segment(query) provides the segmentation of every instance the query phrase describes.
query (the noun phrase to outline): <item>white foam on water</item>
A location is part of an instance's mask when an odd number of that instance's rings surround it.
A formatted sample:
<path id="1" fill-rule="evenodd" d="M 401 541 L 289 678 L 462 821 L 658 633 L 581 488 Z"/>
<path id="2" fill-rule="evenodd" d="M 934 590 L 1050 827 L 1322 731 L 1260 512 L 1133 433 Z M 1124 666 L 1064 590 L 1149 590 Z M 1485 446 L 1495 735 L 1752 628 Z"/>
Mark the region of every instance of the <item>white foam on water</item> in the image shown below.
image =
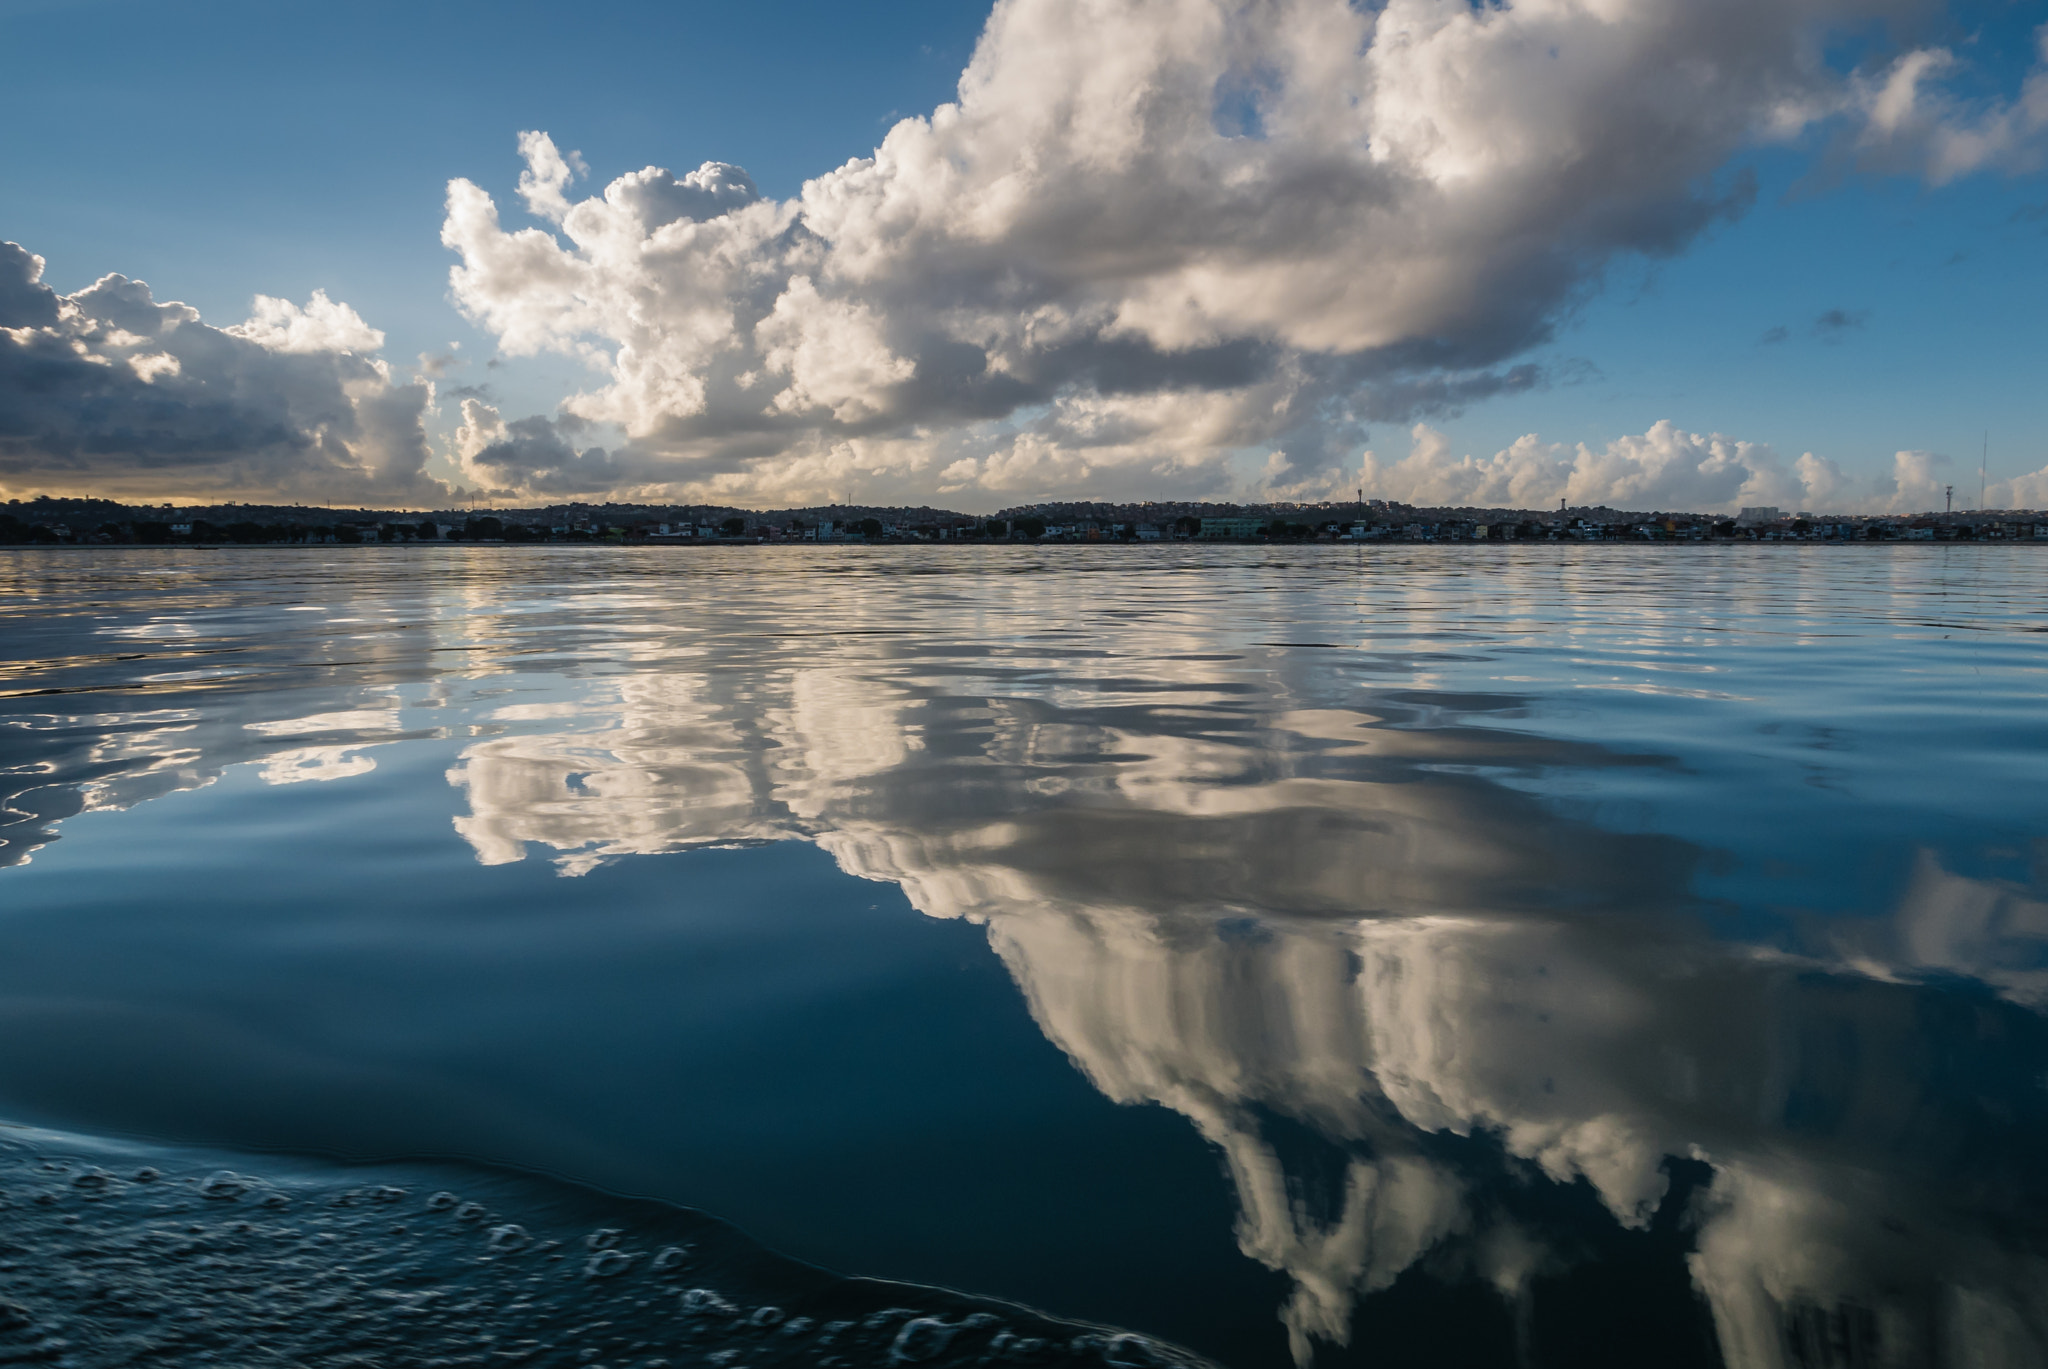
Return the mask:
<path id="1" fill-rule="evenodd" d="M 735 1230 L 701 1213 L 521 1175 L 478 1169 L 458 1192 L 422 1182 L 447 1166 L 354 1168 L 275 1159 L 260 1176 L 171 1150 L 10 1128 L 0 1135 L 0 1363 L 50 1363 L 87 1368 L 148 1362 L 248 1366 L 390 1362 L 669 1366 L 854 1366 L 1083 1365 L 1091 1369 L 1207 1369 L 1199 1358 L 1128 1333 L 1107 1332 L 943 1290 L 844 1278 L 766 1252 Z M 688 1270 L 688 1286 L 667 1279 Z"/>

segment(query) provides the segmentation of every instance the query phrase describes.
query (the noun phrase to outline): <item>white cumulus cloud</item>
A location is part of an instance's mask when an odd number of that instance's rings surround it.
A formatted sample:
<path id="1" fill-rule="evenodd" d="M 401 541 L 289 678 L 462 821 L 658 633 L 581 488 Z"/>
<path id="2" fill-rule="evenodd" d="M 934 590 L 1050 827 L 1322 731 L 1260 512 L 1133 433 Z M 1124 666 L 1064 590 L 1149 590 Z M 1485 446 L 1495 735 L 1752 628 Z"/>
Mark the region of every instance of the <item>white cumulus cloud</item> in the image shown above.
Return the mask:
<path id="1" fill-rule="evenodd" d="M 1723 510 L 1750 504 L 1789 504 L 1805 507 L 1807 478 L 1819 483 L 1834 477 L 1833 466 L 1814 457 L 1805 468 L 1790 467 L 1767 446 L 1722 436 L 1687 433 L 1666 420 L 1639 436 L 1624 436 L 1599 447 L 1545 443 L 1532 433 L 1488 458 L 1454 457 L 1444 435 L 1422 424 L 1413 429 L 1411 452 L 1399 461 L 1384 463 L 1370 451 L 1363 462 L 1362 483 L 1369 494 L 1414 504 L 1530 508 L 1556 503 L 1649 510 Z"/>
<path id="2" fill-rule="evenodd" d="M 384 346 L 385 334 L 367 325 L 350 305 L 329 300 L 324 290 L 315 290 L 304 309 L 284 299 L 257 294 L 251 320 L 223 329 L 224 333 L 248 339 L 274 351 L 297 354 L 328 352 L 373 352 Z"/>
<path id="3" fill-rule="evenodd" d="M 1601 446 L 1544 442 L 1537 434 L 1526 435 L 1489 457 L 1455 454 L 1447 436 L 1423 423 L 1412 428 L 1408 454 L 1393 460 L 1368 449 L 1354 481 L 1368 496 L 1428 507 L 1541 508 L 1558 503 L 1639 511 L 1733 512 L 1755 504 L 1824 514 L 1921 513 L 1945 509 L 1949 485 L 1965 496 L 1954 507 L 1976 507 L 1977 488 L 1961 489 L 1960 467 L 1946 455 L 1925 451 L 1898 451 L 1888 473 L 1863 480 L 1850 476 L 1835 462 L 1808 452 L 1789 462 L 1768 445 L 1717 434 L 1690 433 L 1665 420 L 1644 433 L 1616 438 Z M 1991 509 L 2048 507 L 2048 468 L 1984 485 L 1983 506 Z"/>

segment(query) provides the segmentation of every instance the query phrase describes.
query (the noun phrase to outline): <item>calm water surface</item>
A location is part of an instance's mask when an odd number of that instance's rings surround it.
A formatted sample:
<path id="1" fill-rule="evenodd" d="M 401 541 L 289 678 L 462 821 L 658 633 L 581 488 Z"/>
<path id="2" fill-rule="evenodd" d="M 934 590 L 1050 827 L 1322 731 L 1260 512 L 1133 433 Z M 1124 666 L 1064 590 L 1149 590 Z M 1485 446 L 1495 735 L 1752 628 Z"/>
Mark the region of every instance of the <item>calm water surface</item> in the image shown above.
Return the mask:
<path id="1" fill-rule="evenodd" d="M 709 1210 L 785 1254 L 847 1272 L 944 1285 L 1171 1339 L 1229 1365 L 2036 1365 L 2048 1361 L 2048 707 L 2048 557 L 2031 548 L 1962 547 L 791 550 L 379 549 L 0 553 L 0 1118 L 77 1132 L 361 1160 L 444 1156 Z"/>

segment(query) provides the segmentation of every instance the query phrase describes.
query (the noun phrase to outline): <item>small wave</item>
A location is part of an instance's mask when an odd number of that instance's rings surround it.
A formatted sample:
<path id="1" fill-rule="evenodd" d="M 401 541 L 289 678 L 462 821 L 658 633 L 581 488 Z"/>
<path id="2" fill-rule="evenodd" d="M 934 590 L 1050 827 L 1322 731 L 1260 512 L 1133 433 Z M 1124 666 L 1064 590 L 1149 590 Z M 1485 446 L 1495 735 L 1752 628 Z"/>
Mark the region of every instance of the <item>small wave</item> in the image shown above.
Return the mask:
<path id="1" fill-rule="evenodd" d="M 1208 1369 L 1206 1360 L 1160 1341 L 936 1288 L 843 1277 L 770 1253 L 731 1226 L 700 1212 L 479 1166 L 420 1164 L 350 1166 L 276 1157 L 231 1157 L 9 1127 L 0 1132 L 0 1361 L 91 1366 L 160 1363 L 240 1365 L 477 1365 L 617 1369 L 885 1366 L 1075 1365 L 1098 1369 Z"/>

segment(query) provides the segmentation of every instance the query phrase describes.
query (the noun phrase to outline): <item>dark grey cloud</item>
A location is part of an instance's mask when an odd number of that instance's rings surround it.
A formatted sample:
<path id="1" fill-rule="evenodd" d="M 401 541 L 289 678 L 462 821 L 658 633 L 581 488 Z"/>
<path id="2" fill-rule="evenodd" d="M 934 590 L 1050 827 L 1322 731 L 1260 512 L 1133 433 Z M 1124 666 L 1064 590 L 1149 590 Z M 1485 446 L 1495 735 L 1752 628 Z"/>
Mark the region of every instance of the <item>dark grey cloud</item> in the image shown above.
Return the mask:
<path id="1" fill-rule="evenodd" d="M 470 458 L 472 464 L 497 476 L 498 484 L 545 494 L 597 494 L 615 488 L 629 478 L 629 463 L 595 446 L 579 451 L 569 444 L 569 435 L 585 427 L 580 421 L 545 418 L 520 418 L 506 424 L 506 437 Z"/>
<path id="2" fill-rule="evenodd" d="M 1839 341 L 1847 334 L 1865 329 L 1870 316 L 1867 310 L 1849 310 L 1841 308 L 1832 308 L 1822 312 L 1812 321 L 1811 330 L 1813 335 L 1826 341 Z"/>
<path id="3" fill-rule="evenodd" d="M 38 328 L 54 326 L 58 319 L 58 301 L 54 291 L 41 284 L 42 261 L 15 242 L 0 243 L 0 328 Z"/>
<path id="4" fill-rule="evenodd" d="M 257 317 L 233 330 L 210 327 L 188 305 L 156 302 L 147 284 L 114 274 L 71 296 L 60 296 L 41 280 L 43 261 L 15 243 L 0 244 L 0 484 L 11 489 L 104 489 L 139 493 L 256 492 L 297 497 L 389 498 L 438 494 L 442 488 L 424 476 L 426 387 L 394 384 L 380 364 L 352 348 L 382 339 L 350 311 L 318 294 L 305 309 L 259 296 Z"/>

